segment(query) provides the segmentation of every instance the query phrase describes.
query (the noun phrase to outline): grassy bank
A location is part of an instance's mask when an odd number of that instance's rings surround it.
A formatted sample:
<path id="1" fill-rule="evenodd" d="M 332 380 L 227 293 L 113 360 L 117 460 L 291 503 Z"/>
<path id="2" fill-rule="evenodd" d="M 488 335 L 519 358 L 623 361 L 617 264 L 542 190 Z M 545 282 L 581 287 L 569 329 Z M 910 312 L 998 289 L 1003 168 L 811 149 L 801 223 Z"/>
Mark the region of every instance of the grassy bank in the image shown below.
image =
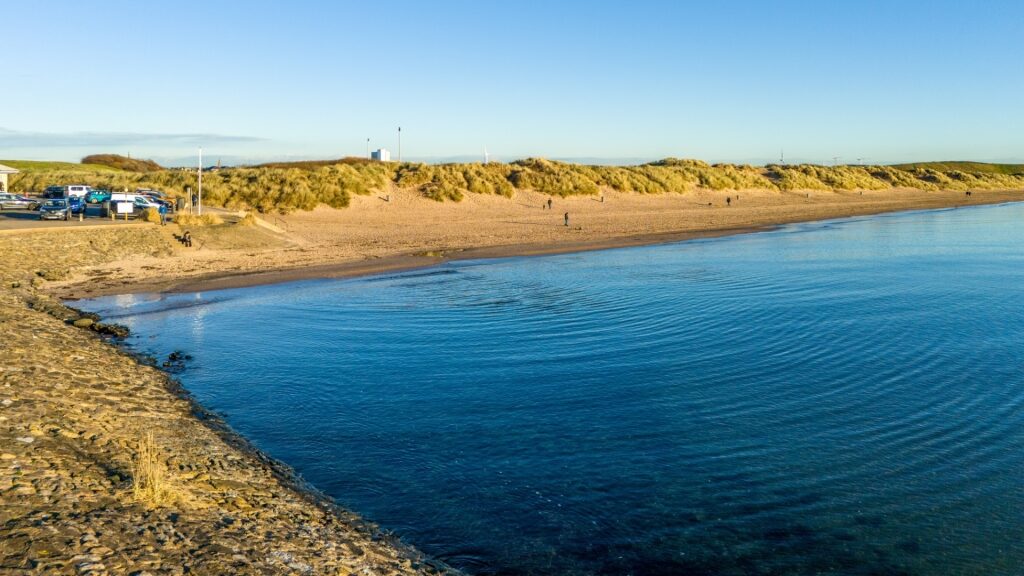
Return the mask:
<path id="1" fill-rule="evenodd" d="M 309 210 L 321 204 L 337 208 L 348 206 L 352 196 L 385 191 L 393 186 L 417 191 L 424 196 L 440 201 L 459 201 L 468 193 L 492 194 L 511 197 L 516 190 L 531 190 L 554 196 L 595 195 L 607 190 L 645 194 L 685 193 L 700 189 L 716 190 L 825 191 L 880 190 L 906 188 L 921 190 L 984 190 L 1024 188 L 1024 165 L 1002 165 L 965 162 L 924 163 L 893 166 L 748 165 L 710 164 L 696 160 L 666 159 L 637 166 L 603 166 L 575 164 L 532 158 L 509 163 L 417 164 L 379 163 L 356 159 L 272 164 L 225 169 L 204 174 L 204 201 L 234 209 L 253 209 L 261 212 Z M 131 171 L 96 165 L 53 163 L 33 163 L 21 173 L 10 178 L 13 191 L 34 192 L 56 183 L 78 182 L 109 189 L 154 187 L 179 196 L 198 185 L 195 172 L 176 170 Z M 24 162 L 2 161 L 13 166 L 30 164 Z"/>

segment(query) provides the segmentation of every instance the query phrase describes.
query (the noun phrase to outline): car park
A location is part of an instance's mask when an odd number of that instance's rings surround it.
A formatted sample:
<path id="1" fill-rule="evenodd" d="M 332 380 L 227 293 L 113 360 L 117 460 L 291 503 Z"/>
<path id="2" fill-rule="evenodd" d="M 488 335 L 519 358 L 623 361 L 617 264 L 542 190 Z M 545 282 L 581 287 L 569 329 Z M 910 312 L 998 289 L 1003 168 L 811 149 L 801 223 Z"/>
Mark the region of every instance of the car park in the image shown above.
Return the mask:
<path id="1" fill-rule="evenodd" d="M 59 219 L 68 220 L 70 216 L 69 211 L 69 205 L 66 199 L 48 199 L 43 202 L 39 209 L 39 216 L 41 220 L 52 219 Z"/>
<path id="2" fill-rule="evenodd" d="M 108 190 L 102 189 L 92 189 L 85 197 L 87 203 L 92 204 L 101 204 L 110 199 L 112 193 Z"/>
<path id="3" fill-rule="evenodd" d="M 23 209 L 33 211 L 37 209 L 39 205 L 38 201 L 24 196 L 7 193 L 0 193 L 0 210 L 5 209 Z"/>

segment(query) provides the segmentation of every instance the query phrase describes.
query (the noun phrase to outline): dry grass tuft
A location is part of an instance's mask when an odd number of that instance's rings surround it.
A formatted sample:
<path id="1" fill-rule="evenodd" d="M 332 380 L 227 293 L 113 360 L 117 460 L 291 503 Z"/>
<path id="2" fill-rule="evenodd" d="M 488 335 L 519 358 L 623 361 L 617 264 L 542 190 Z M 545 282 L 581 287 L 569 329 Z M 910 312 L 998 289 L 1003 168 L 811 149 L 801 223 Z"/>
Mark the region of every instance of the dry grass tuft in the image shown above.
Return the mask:
<path id="1" fill-rule="evenodd" d="M 255 226 L 257 223 L 256 217 L 250 212 L 244 215 L 243 217 L 238 220 L 237 224 L 243 226 Z"/>
<path id="2" fill-rule="evenodd" d="M 143 221 L 156 223 L 160 223 L 160 218 L 159 209 L 150 207 L 145 209 L 141 214 L 140 217 Z"/>
<path id="3" fill-rule="evenodd" d="M 133 493 L 136 500 L 148 507 L 155 508 L 168 505 L 178 500 L 178 496 L 173 488 L 168 470 L 155 443 L 153 434 L 149 431 L 139 443 L 139 448 L 132 463 Z"/>
<path id="4" fill-rule="evenodd" d="M 223 223 L 223 219 L 219 216 L 215 214 L 205 214 L 201 215 L 187 214 L 178 214 L 174 216 L 174 222 L 181 226 L 205 226 L 218 225 Z"/>

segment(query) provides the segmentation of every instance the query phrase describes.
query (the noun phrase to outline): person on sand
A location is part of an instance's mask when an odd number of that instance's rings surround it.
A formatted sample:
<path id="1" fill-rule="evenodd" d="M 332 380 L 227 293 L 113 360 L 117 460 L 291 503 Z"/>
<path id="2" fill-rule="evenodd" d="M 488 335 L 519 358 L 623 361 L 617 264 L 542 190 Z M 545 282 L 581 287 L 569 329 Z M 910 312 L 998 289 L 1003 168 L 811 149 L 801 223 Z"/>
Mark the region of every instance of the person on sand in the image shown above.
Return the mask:
<path id="1" fill-rule="evenodd" d="M 167 217 L 167 207 L 162 204 L 158 207 L 158 211 L 160 218 L 160 222 L 162 226 L 166 225 Z"/>
<path id="2" fill-rule="evenodd" d="M 192 241 L 190 231 L 186 230 L 183 234 L 182 237 L 182 243 L 187 247 L 192 247 Z"/>
<path id="3" fill-rule="evenodd" d="M 547 201 L 547 207 L 549 210 L 553 208 L 552 207 L 553 203 L 552 198 L 549 197 Z"/>
<path id="4" fill-rule="evenodd" d="M 568 227 L 569 225 L 569 214 L 567 211 L 564 215 L 564 226 Z"/>
<path id="5" fill-rule="evenodd" d="M 731 206 L 731 197 L 727 197 L 726 200 L 727 206 Z"/>

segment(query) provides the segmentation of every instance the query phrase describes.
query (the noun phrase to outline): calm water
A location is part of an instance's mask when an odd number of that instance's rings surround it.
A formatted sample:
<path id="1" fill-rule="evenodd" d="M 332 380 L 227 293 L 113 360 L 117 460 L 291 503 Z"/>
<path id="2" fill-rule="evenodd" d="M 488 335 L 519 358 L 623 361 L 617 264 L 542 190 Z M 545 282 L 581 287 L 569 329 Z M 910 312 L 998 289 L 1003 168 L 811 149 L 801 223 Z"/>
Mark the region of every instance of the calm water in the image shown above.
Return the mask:
<path id="1" fill-rule="evenodd" d="M 196 358 L 179 377 L 200 401 L 270 454 L 290 464 L 316 486 L 434 556 L 478 574 L 1020 574 L 1024 556 L 1024 204 L 793 226 L 775 232 L 680 244 L 538 258 L 457 263 L 426 271 L 355 280 L 311 282 L 185 295 L 116 297 L 91 301 L 86 306 L 132 327 L 131 346 L 163 356 L 180 348 Z"/>

